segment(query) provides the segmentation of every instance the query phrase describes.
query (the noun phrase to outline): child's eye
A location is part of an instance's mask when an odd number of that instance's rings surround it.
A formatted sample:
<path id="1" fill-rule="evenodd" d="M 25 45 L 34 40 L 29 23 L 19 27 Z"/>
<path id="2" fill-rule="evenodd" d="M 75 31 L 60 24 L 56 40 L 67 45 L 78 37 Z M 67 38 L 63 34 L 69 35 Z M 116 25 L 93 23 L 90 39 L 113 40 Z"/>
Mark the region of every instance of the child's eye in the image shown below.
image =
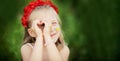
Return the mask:
<path id="1" fill-rule="evenodd" d="M 57 24 L 57 22 L 52 22 L 53 25 Z"/>

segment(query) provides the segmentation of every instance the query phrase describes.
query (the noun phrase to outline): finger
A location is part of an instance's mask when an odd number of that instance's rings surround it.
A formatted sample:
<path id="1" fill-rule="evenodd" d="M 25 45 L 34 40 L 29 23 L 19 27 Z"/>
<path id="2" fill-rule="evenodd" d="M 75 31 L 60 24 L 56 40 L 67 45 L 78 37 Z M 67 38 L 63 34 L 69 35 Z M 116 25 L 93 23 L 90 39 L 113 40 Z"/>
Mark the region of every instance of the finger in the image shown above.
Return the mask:
<path id="1" fill-rule="evenodd" d="M 41 29 L 39 28 L 40 24 L 39 26 L 40 23 L 39 20 L 34 20 L 32 24 L 32 28 L 37 32 L 41 32 Z"/>
<path id="2" fill-rule="evenodd" d="M 37 20 L 35 20 L 32 22 L 32 26 L 35 27 L 37 22 Z"/>
<path id="3" fill-rule="evenodd" d="M 39 28 L 40 24 L 39 20 L 35 20 L 33 23 L 33 24 L 35 28 Z"/>

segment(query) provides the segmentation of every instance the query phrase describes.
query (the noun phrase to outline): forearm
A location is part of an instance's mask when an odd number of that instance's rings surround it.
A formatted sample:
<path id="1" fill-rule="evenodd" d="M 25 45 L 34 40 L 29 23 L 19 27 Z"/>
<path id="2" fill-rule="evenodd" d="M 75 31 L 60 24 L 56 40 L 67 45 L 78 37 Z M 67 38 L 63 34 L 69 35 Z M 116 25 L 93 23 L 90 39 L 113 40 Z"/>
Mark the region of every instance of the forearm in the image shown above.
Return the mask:
<path id="1" fill-rule="evenodd" d="M 28 61 L 42 61 L 42 57 L 43 47 L 43 42 L 42 41 L 43 39 L 39 37 L 40 38 L 36 38 L 36 40 L 33 50 L 31 54 L 30 60 Z"/>
<path id="2" fill-rule="evenodd" d="M 48 38 L 44 40 L 48 41 L 45 43 L 47 43 L 46 46 L 48 53 L 50 61 L 62 61 L 60 54 L 55 44 L 55 42 L 54 44 L 50 38 Z"/>

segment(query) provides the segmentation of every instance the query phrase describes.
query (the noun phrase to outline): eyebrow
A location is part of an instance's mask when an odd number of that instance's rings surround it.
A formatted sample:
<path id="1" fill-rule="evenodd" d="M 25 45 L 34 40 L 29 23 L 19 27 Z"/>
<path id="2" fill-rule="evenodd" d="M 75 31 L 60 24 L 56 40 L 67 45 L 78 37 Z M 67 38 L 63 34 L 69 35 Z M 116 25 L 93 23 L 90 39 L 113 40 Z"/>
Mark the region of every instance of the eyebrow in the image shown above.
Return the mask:
<path id="1" fill-rule="evenodd" d="M 52 22 L 58 22 L 56 20 L 52 20 Z"/>

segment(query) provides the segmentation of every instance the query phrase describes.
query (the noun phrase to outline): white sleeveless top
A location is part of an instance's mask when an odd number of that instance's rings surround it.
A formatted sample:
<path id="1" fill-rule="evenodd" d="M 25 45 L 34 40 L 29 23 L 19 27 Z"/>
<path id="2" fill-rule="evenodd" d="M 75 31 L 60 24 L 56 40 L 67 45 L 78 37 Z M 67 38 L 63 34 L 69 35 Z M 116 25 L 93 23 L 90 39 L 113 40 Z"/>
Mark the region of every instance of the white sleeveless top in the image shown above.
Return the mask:
<path id="1" fill-rule="evenodd" d="M 47 59 L 45 58 L 49 56 L 48 55 L 44 50 L 43 55 L 43 61 L 49 61 L 48 57 Z M 32 44 L 30 43 L 26 43 L 26 45 L 31 46 L 29 47 L 34 48 Z"/>
<path id="2" fill-rule="evenodd" d="M 30 43 L 25 44 L 29 46 L 32 48 L 34 48 L 32 44 Z"/>
<path id="3" fill-rule="evenodd" d="M 30 48 L 34 48 L 32 44 L 31 43 L 27 43 L 23 45 L 22 48 L 26 46 L 26 45 L 32 47 Z"/>
<path id="4" fill-rule="evenodd" d="M 49 61 L 49 59 L 45 57 L 48 57 L 48 53 L 47 54 L 44 50 L 43 52 L 43 61 Z M 30 43 L 26 43 L 26 44 L 22 46 L 22 48 L 26 45 L 32 47 L 30 48 L 34 48 L 34 46 Z"/>

